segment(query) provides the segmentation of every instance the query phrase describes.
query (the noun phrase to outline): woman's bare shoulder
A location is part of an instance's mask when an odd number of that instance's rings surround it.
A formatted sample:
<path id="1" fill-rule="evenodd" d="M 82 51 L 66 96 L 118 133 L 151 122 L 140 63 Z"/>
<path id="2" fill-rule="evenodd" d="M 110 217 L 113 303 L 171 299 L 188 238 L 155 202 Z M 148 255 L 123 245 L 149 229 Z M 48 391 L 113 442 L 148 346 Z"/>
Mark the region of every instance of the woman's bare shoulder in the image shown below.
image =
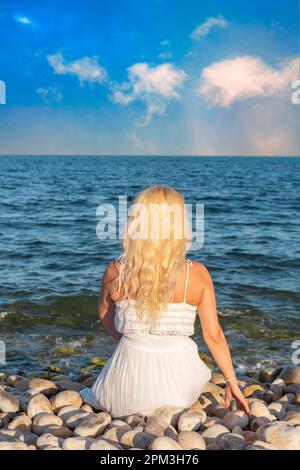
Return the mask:
<path id="1" fill-rule="evenodd" d="M 116 259 L 111 261 L 107 264 L 103 277 L 103 281 L 105 284 L 113 281 L 117 278 L 119 273 L 120 263 L 118 260 L 119 259 Z"/>
<path id="2" fill-rule="evenodd" d="M 191 270 L 193 274 L 193 275 L 197 280 L 201 282 L 210 284 L 212 281 L 210 273 L 207 267 L 202 263 L 198 261 L 193 260 L 192 263 Z"/>

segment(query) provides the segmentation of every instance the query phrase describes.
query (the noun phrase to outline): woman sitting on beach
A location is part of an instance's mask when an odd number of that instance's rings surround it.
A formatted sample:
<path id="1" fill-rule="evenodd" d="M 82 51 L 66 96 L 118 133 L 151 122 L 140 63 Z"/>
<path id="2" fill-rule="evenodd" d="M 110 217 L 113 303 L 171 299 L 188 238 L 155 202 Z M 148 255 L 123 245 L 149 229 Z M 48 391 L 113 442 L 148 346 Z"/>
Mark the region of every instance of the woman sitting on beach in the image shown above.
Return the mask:
<path id="1" fill-rule="evenodd" d="M 211 371 L 199 357 L 197 344 L 189 337 L 194 333 L 195 317 L 199 316 L 204 339 L 226 380 L 225 407 L 229 407 L 230 401 L 234 398 L 239 408 L 248 413 L 249 409 L 247 402 L 240 390 L 234 371 L 229 349 L 218 319 L 213 283 L 206 267 L 197 261 L 191 261 L 185 257 L 190 241 L 190 234 L 183 196 L 172 188 L 156 186 L 147 189 L 138 195 L 135 201 L 133 213 L 129 217 L 124 239 L 122 256 L 108 265 L 103 277 L 99 306 L 99 316 L 102 323 L 113 338 L 120 340 L 113 354 L 106 364 L 92 387 L 81 391 L 82 398 L 96 409 L 107 411 L 114 417 L 121 417 L 135 413 L 148 414 L 151 410 L 167 405 L 188 408 L 196 401 L 211 377 Z M 174 207 L 181 210 L 182 217 L 175 217 Z M 164 233 L 167 224 L 168 238 Z M 168 226 L 166 212 L 170 217 Z M 156 216 L 152 216 L 154 207 Z"/>

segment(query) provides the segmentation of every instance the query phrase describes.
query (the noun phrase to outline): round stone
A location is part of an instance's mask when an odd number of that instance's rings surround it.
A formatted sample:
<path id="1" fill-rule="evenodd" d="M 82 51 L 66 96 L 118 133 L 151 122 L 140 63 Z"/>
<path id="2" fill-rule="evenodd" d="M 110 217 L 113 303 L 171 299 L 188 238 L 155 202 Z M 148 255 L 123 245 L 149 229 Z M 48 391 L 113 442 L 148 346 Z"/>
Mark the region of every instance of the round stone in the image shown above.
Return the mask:
<path id="1" fill-rule="evenodd" d="M 52 435 L 54 434 L 47 433 L 43 433 L 36 441 L 36 445 L 38 449 L 42 449 L 47 446 L 57 447 L 61 447 L 64 441 L 62 438 Z"/>
<path id="2" fill-rule="evenodd" d="M 79 437 L 72 437 L 65 439 L 62 445 L 63 450 L 88 450 L 90 446 L 94 441 L 95 440 L 91 438 Z"/>
<path id="3" fill-rule="evenodd" d="M 140 428 L 136 427 L 135 429 L 124 432 L 120 438 L 120 442 L 125 448 L 136 447 L 143 449 L 148 449 L 151 444 L 155 438 L 154 437 L 154 436 L 148 433 L 143 431 L 143 428 Z"/>
<path id="4" fill-rule="evenodd" d="M 247 427 L 249 423 L 249 419 L 248 415 L 244 412 L 240 410 L 230 412 L 225 415 L 223 419 L 223 423 L 225 427 L 232 431 L 234 427 L 238 426 L 239 427 L 243 429 Z"/>
<path id="5" fill-rule="evenodd" d="M 215 443 L 216 443 L 219 438 L 223 435 L 229 433 L 229 431 L 225 426 L 218 424 L 216 424 L 209 427 L 201 434 L 206 443 L 206 444 Z"/>
<path id="6" fill-rule="evenodd" d="M 222 450 L 244 450 L 247 444 L 243 437 L 241 435 L 237 434 L 226 434 L 222 436 L 221 436 L 218 442 L 218 444 Z"/>
<path id="7" fill-rule="evenodd" d="M 288 366 L 283 369 L 279 375 L 279 378 L 283 379 L 286 384 L 295 384 L 300 385 L 300 367 L 294 366 Z"/>
<path id="8" fill-rule="evenodd" d="M 104 433 L 105 430 L 111 421 L 111 416 L 105 412 L 100 412 L 102 413 L 92 415 L 85 418 L 76 427 L 74 431 L 74 435 L 82 437 L 91 437 L 95 438 Z"/>
<path id="9" fill-rule="evenodd" d="M 19 410 L 19 403 L 16 397 L 10 393 L 5 391 L 0 391 L 0 411 L 5 412 L 18 412 Z"/>
<path id="10" fill-rule="evenodd" d="M 253 417 L 265 417 L 270 419 L 271 421 L 272 417 L 272 416 L 268 408 L 264 402 L 256 399 L 252 401 L 251 402 L 249 406 L 250 410 L 250 415 Z"/>
<path id="11" fill-rule="evenodd" d="M 279 450 L 300 450 L 300 431 L 294 427 L 287 424 L 288 425 L 283 426 L 279 423 L 275 423 L 268 426 L 263 429 L 261 433 L 264 441 L 274 446 Z"/>
<path id="12" fill-rule="evenodd" d="M 117 444 L 113 444 L 109 442 L 104 439 L 100 438 L 101 439 L 97 439 L 90 445 L 89 450 L 121 450 L 122 448 L 121 446 Z"/>
<path id="13" fill-rule="evenodd" d="M 56 393 L 57 393 L 57 388 L 56 386 L 52 381 L 44 379 L 38 378 L 34 378 L 30 380 L 29 385 L 29 389 L 34 389 L 36 393 L 41 393 L 49 397 Z"/>
<path id="14" fill-rule="evenodd" d="M 182 450 L 182 448 L 179 443 L 172 439 L 168 437 L 164 436 L 159 436 L 161 437 L 156 437 L 153 441 L 150 446 L 150 449 L 155 451 L 160 450 Z"/>
<path id="15" fill-rule="evenodd" d="M 50 399 L 53 410 L 56 411 L 65 406 L 69 406 L 80 407 L 82 404 L 82 400 L 80 395 L 78 392 L 71 390 L 67 390 L 60 392 L 54 396 Z"/>
<path id="16" fill-rule="evenodd" d="M 189 410 L 179 416 L 178 426 L 178 430 L 179 432 L 184 431 L 194 431 L 198 430 L 205 421 L 207 417 L 207 416 L 204 410 L 197 411 L 195 410 Z"/>
<path id="17" fill-rule="evenodd" d="M 42 394 L 38 393 L 39 394 L 34 395 L 30 400 L 27 407 L 27 413 L 30 418 L 34 418 L 37 414 L 44 412 L 53 414 L 53 410 L 50 402 L 47 397 Z"/>
<path id="18" fill-rule="evenodd" d="M 202 436 L 198 433 L 194 431 L 183 431 L 178 434 L 178 443 L 184 451 L 185 450 L 205 450 L 206 446 L 205 442 Z"/>
<path id="19" fill-rule="evenodd" d="M 30 417 L 24 414 L 25 415 L 20 415 L 16 417 L 9 423 L 8 428 L 9 429 L 13 430 L 17 430 L 21 432 L 31 432 L 32 421 L 31 421 Z"/>
<path id="20" fill-rule="evenodd" d="M 53 425 L 61 426 L 63 424 L 63 420 L 60 417 L 50 413 L 43 412 L 36 415 L 33 420 L 32 427 L 34 433 L 38 435 L 40 435 L 48 431 L 45 430 L 50 426 Z"/>

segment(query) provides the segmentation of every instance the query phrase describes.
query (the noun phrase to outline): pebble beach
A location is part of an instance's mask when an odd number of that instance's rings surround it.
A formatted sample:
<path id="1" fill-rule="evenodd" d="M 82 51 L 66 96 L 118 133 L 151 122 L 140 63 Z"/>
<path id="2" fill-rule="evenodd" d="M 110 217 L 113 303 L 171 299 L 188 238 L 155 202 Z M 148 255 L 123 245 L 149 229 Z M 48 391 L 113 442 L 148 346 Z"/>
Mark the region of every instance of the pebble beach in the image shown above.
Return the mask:
<path id="1" fill-rule="evenodd" d="M 239 376 L 239 385 L 249 402 L 250 412 L 249 416 L 236 408 L 235 401 L 232 402 L 229 410 L 224 407 L 225 383 L 223 376 L 217 372 L 212 372 L 212 378 L 197 401 L 188 409 L 180 408 L 167 405 L 152 411 L 147 416 L 137 413 L 129 416 L 115 417 L 106 412 L 93 409 L 90 405 L 84 402 L 79 392 L 84 388 L 92 386 L 103 365 L 103 358 L 90 358 L 90 363 L 75 377 L 70 378 L 61 367 L 50 365 L 43 370 L 35 371 L 25 374 L 22 370 L 15 374 L 10 374 L 4 370 L 0 374 L 0 450 L 145 450 L 155 451 L 164 450 L 174 451 L 179 450 L 300 450 L 300 367 L 293 366 L 266 368 Z"/>

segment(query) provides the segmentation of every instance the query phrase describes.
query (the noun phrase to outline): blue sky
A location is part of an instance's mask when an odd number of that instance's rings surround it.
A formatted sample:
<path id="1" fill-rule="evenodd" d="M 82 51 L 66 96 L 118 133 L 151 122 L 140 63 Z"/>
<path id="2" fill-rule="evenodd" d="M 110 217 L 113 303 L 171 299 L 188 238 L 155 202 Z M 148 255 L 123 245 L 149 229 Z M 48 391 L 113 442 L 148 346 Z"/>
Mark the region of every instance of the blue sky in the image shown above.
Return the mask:
<path id="1" fill-rule="evenodd" d="M 5 154 L 158 154 L 233 155 L 298 155 L 299 149 L 298 108 L 290 102 L 290 84 L 298 78 L 298 0 L 275 0 L 271 2 L 231 0 L 177 0 L 45 1 L 8 1 L 0 4 L 0 79 L 6 83 L 6 105 L 0 105 L 0 153 Z"/>

